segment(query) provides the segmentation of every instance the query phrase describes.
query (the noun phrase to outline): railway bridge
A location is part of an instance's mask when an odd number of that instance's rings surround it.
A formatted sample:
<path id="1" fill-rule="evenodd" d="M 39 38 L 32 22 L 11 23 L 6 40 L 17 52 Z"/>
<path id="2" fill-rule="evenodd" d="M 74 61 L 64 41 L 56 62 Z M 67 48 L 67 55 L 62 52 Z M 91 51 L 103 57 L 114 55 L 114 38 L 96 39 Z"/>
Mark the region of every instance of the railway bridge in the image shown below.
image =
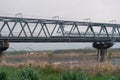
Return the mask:
<path id="1" fill-rule="evenodd" d="M 74 21 L 58 20 L 40 19 L 30 18 L 26 18 L 8 17 L 0 16 L 0 48 L 1 56 L 3 51 L 7 50 L 7 49 L 9 46 L 9 42 L 54 42 L 52 43 L 59 42 L 66 42 L 70 43 L 75 42 L 91 42 L 93 43 L 93 47 L 97 49 L 97 56 L 98 61 L 104 61 L 106 60 L 107 50 L 108 48 L 112 47 L 115 42 L 120 42 L 120 24 L 107 23 L 89 22 Z"/>

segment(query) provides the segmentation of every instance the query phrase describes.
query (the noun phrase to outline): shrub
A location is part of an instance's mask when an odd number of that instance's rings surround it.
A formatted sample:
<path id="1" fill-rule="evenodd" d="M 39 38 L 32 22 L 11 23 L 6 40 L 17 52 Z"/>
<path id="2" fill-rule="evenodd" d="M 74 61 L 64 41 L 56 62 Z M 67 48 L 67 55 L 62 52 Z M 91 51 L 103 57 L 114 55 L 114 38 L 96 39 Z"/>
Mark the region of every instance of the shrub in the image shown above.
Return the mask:
<path id="1" fill-rule="evenodd" d="M 108 79 L 109 80 L 120 80 L 120 76 L 113 76 Z"/>
<path id="2" fill-rule="evenodd" d="M 80 72 L 77 74 L 77 78 L 79 79 L 76 80 L 87 80 L 87 76 L 86 75 L 84 72 Z"/>
<path id="3" fill-rule="evenodd" d="M 18 79 L 21 80 L 40 80 L 38 74 L 34 69 L 30 68 L 25 68 L 21 69 L 18 73 Z"/>
<path id="4" fill-rule="evenodd" d="M 97 72 L 95 76 L 99 78 L 104 76 L 103 73 L 99 72 Z"/>
<path id="5" fill-rule="evenodd" d="M 7 75 L 5 71 L 0 71 L 0 80 L 7 80 Z"/>
<path id="6" fill-rule="evenodd" d="M 49 64 L 45 65 L 45 66 L 42 70 L 43 72 L 47 74 L 51 74 L 54 73 L 53 65 Z"/>
<path id="7" fill-rule="evenodd" d="M 60 80 L 87 80 L 87 77 L 85 73 L 83 72 L 76 73 L 74 72 L 68 72 L 63 74 L 62 73 Z"/>

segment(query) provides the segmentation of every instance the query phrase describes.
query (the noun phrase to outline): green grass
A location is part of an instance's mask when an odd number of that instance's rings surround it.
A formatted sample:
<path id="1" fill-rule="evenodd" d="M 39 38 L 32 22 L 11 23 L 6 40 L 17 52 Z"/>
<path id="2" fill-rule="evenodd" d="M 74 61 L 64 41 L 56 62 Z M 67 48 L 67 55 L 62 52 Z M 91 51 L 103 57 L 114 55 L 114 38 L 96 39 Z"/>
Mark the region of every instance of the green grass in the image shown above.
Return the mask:
<path id="1" fill-rule="evenodd" d="M 36 72 L 38 71 L 30 67 L 26 67 L 24 68 L 19 70 L 17 74 L 18 80 L 40 80 L 41 79 L 38 72 Z"/>
<path id="2" fill-rule="evenodd" d="M 17 68 L 9 67 L 0 67 L 0 79 L 3 80 L 22 80 L 21 78 L 22 77 L 29 76 L 33 78 L 28 78 L 22 79 L 25 80 L 120 80 L 120 71 L 117 72 L 113 74 L 105 74 L 101 73 L 91 74 L 87 74 L 83 72 L 78 72 L 80 71 L 76 72 L 68 72 L 70 71 L 66 72 L 55 72 L 51 70 L 49 69 L 51 68 L 44 69 L 40 68 L 36 67 L 38 68 L 32 67 L 26 67 L 18 69 Z M 70 78 L 72 79 L 69 79 Z"/>
<path id="3" fill-rule="evenodd" d="M 0 67 L 0 73 L 3 72 L 6 74 L 6 80 L 15 80 L 17 75 L 16 74 L 16 69 L 12 67 Z M 0 75 L 1 77 L 1 73 Z"/>
<path id="4" fill-rule="evenodd" d="M 88 80 L 88 78 L 86 74 L 84 73 L 86 72 L 66 72 L 61 75 L 60 80 Z"/>

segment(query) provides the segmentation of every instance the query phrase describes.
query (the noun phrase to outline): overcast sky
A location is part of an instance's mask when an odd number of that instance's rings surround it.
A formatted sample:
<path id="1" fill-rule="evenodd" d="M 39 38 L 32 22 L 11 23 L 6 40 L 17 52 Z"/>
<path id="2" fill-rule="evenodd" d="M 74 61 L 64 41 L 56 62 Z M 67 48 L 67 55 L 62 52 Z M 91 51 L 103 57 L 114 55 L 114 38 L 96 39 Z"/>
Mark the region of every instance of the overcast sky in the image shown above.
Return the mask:
<path id="1" fill-rule="evenodd" d="M 106 22 L 110 20 L 117 20 L 118 24 L 120 21 L 120 0 L 0 0 L 0 15 L 7 15 L 12 16 L 19 12 L 24 14 L 22 15 L 25 17 L 38 17 L 39 15 L 39 18 L 49 18 L 53 16 L 60 16 L 62 20 L 63 19 L 68 19 L 73 20 L 71 19 L 78 20 L 82 20 L 86 18 L 91 18 L 93 22 L 94 21 L 106 21 Z"/>
<path id="2" fill-rule="evenodd" d="M 46 18 L 52 18 L 54 16 L 60 16 L 60 19 L 79 20 L 81 20 L 80 21 L 86 18 L 91 18 L 92 21 L 105 22 L 107 22 L 111 20 L 116 20 L 118 24 L 119 22 L 120 24 L 120 0 L 0 0 L 0 16 L 15 16 L 16 13 L 22 13 L 23 15 L 23 17 L 29 17 Z"/>

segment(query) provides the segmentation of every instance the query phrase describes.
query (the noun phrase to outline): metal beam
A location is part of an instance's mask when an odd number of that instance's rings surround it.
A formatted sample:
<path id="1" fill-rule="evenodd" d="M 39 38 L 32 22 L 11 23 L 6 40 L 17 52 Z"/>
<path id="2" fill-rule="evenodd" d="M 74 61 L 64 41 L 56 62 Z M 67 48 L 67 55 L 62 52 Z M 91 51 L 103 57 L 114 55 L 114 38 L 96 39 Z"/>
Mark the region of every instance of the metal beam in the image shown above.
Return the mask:
<path id="1" fill-rule="evenodd" d="M 119 42 L 120 40 L 120 34 L 119 27 L 120 29 L 120 24 L 101 23 L 89 22 L 72 21 L 58 20 L 40 19 L 29 18 L 25 18 L 7 17 L 0 17 L 0 38 L 3 40 L 7 40 L 11 42 L 44 42 L 100 42 L 104 41 L 113 40 L 113 38 L 115 38 L 115 42 Z M 9 35 L 4 35 L 2 30 L 5 29 L 6 24 L 9 31 L 6 33 Z M 109 32 L 107 28 L 113 28 L 113 30 L 114 32 L 108 33 Z M 102 28 L 99 30 L 95 29 L 92 27 L 97 27 Z M 86 27 L 87 27 L 86 31 L 81 31 Z M 15 34 L 14 31 L 18 31 L 18 35 Z M 58 32 L 60 33 L 56 32 L 57 26 L 59 26 L 57 31 L 60 31 Z M 88 31 L 89 29 L 91 33 L 87 33 Z M 22 36 L 22 31 L 25 34 L 23 35 Z M 13 22 L 14 24 L 11 27 L 11 25 Z M 114 33 L 116 32 L 115 31 L 118 31 L 118 33 Z M 30 26 L 33 24 L 35 26 Z M 27 30 L 26 32 L 26 28 L 27 26 Z M 113 34 L 112 35 L 112 36 L 109 35 Z M 35 32 L 36 30 L 36 34 Z M 43 34 L 42 32 L 43 30 Z M 21 25 L 18 25 L 19 24 Z M 39 29 L 41 30 L 38 30 Z M 30 34 L 27 34 L 28 33 Z M 43 36 L 40 36 L 41 35 Z"/>

